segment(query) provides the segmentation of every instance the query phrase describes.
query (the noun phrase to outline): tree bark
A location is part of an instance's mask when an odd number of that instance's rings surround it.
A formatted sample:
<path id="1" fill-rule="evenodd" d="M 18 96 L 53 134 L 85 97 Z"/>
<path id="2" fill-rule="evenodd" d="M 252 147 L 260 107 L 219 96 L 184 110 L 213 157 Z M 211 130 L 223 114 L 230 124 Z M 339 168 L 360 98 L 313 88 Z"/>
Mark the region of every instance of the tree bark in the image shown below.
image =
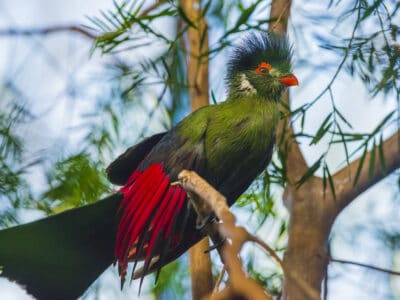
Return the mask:
<path id="1" fill-rule="evenodd" d="M 204 252 L 210 248 L 208 237 L 206 237 L 194 246 L 190 248 L 189 252 L 190 270 L 191 281 L 192 299 L 197 300 L 203 299 L 211 293 L 213 288 L 213 281 L 211 269 L 211 260 L 209 252 Z"/>
<path id="2" fill-rule="evenodd" d="M 383 142 L 383 152 L 385 167 L 385 169 L 382 168 L 382 164 L 377 154 L 374 161 L 373 173 L 369 175 L 369 163 L 371 159 L 371 151 L 366 155 L 362 169 L 356 185 L 354 185 L 354 178 L 361 159 L 354 160 L 349 166 L 347 166 L 335 173 L 333 177 L 335 185 L 335 190 L 338 198 L 336 202 L 337 213 L 339 213 L 360 194 L 383 178 L 395 171 L 400 165 L 400 131 L 398 131 L 389 138 Z M 375 154 L 379 151 L 377 146 L 375 150 Z"/>
<path id="3" fill-rule="evenodd" d="M 209 104 L 208 92 L 209 88 L 208 79 L 208 56 L 201 55 L 208 52 L 208 29 L 206 21 L 202 13 L 201 4 L 201 0 L 183 0 L 181 3 L 183 11 L 187 17 L 196 27 L 188 25 L 187 34 L 188 41 L 187 44 L 188 53 L 187 58 L 187 73 L 192 112 L 201 107 Z M 191 283 L 192 289 L 192 299 L 197 300 L 202 299 L 211 293 L 213 289 L 213 279 L 211 269 L 211 263 L 210 254 L 204 252 L 210 248 L 208 237 L 206 237 L 189 250 Z"/>
<path id="4" fill-rule="evenodd" d="M 284 201 L 289 202 L 290 221 L 288 232 L 289 236 L 287 250 L 284 256 L 284 269 L 289 270 L 298 275 L 301 274 L 303 280 L 307 282 L 310 288 L 314 290 L 317 294 L 321 295 L 321 284 L 325 276 L 328 262 L 327 247 L 327 242 L 335 216 L 331 197 L 323 197 L 330 192 L 324 193 L 322 179 L 314 177 L 305 182 L 299 189 L 290 184 L 285 188 Z M 285 276 L 283 288 L 283 299 L 307 299 L 305 291 L 294 282 L 295 278 Z"/>

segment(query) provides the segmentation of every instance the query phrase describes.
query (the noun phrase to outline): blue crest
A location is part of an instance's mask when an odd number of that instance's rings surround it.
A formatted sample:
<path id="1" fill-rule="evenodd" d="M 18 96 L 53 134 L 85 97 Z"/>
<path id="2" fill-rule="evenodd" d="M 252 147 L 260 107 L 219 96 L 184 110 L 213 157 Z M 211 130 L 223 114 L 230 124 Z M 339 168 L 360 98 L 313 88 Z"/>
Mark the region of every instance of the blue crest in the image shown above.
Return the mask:
<path id="1" fill-rule="evenodd" d="M 291 49 L 285 36 L 278 35 L 270 32 L 267 33 L 259 31 L 249 33 L 244 39 L 243 39 L 239 45 L 235 47 L 228 62 L 228 79 L 233 77 L 233 75 L 239 72 L 255 69 L 261 62 L 265 62 L 283 69 L 290 71 Z"/>

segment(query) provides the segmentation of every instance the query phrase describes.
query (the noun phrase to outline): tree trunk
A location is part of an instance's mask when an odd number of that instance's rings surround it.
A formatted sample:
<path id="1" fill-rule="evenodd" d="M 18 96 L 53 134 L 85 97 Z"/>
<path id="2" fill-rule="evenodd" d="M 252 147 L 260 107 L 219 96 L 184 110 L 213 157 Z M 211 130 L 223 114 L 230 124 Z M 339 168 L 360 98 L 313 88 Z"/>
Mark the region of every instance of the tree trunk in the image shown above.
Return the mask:
<path id="1" fill-rule="evenodd" d="M 208 79 L 208 57 L 201 55 L 208 51 L 208 31 L 207 24 L 201 9 L 201 0 L 182 0 L 181 3 L 183 10 L 186 15 L 197 27 L 188 27 L 187 33 L 188 41 L 187 45 L 188 49 L 187 54 L 187 67 L 189 91 L 191 100 L 192 111 L 196 110 L 201 107 L 209 104 L 208 95 L 209 88 Z M 191 283 L 192 287 L 192 300 L 198 300 L 203 299 L 212 292 L 213 286 L 213 279 L 211 269 L 211 263 L 210 254 L 205 252 L 210 248 L 207 236 L 189 250 Z"/>
<path id="2" fill-rule="evenodd" d="M 285 191 L 284 200 L 290 212 L 290 221 L 288 232 L 289 237 L 287 250 L 284 256 L 284 260 L 285 277 L 283 289 L 283 299 L 288 300 L 303 299 L 307 299 L 306 292 L 303 287 L 299 286 L 297 282 L 300 278 L 307 283 L 309 288 L 313 290 L 319 295 L 321 294 L 321 285 L 326 273 L 328 260 L 327 243 L 334 218 L 331 212 L 335 211 L 332 205 L 330 196 L 325 196 L 323 192 L 322 181 L 320 178 L 313 177 L 305 183 L 298 189 L 292 185 L 288 186 Z M 292 276 L 288 276 L 289 271 Z"/>
<path id="3" fill-rule="evenodd" d="M 310 295 L 320 295 L 322 282 L 326 274 L 328 261 L 327 250 L 327 242 L 334 219 L 334 209 L 329 191 L 325 194 L 321 178 L 312 177 L 300 187 L 296 187 L 296 184 L 308 168 L 298 144 L 293 137 L 293 129 L 287 120 L 282 120 L 278 129 L 278 144 L 283 148 L 279 151 L 287 151 L 287 158 L 286 162 L 288 183 L 285 189 L 283 200 L 290 213 L 290 219 L 288 231 L 288 246 L 284 256 L 284 269 L 283 300 L 309 299 Z M 291 0 L 272 0 L 270 15 L 271 22 L 269 30 L 282 34 L 286 34 L 291 5 Z M 286 92 L 282 100 L 289 104 L 289 96 Z M 300 280 L 306 285 L 299 285 Z"/>

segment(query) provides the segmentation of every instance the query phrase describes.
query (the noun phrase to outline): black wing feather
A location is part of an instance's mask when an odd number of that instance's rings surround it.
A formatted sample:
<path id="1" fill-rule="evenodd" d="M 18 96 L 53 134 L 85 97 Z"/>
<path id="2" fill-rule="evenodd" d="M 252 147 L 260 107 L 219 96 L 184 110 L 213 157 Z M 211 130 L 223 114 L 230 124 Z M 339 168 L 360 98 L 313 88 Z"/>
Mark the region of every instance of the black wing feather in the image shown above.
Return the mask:
<path id="1" fill-rule="evenodd" d="M 152 149 L 164 136 L 168 132 L 162 132 L 147 138 L 140 143 L 136 145 L 129 148 L 109 165 L 106 170 L 107 176 L 110 182 L 119 185 L 124 185 L 131 175 L 132 173 L 145 158 L 146 156 Z"/>

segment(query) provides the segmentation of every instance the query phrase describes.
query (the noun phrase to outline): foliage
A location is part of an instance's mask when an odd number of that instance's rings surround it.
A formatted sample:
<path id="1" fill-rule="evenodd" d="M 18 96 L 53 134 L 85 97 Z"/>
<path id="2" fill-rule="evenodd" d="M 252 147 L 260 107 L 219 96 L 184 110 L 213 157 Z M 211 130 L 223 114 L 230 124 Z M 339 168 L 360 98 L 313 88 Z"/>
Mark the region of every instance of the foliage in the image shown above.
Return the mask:
<path id="1" fill-rule="evenodd" d="M 76 207 L 96 201 L 102 197 L 106 192 L 110 192 L 109 185 L 103 172 L 99 172 L 99 163 L 91 161 L 89 155 L 85 153 L 79 153 L 64 160 L 55 163 L 52 169 L 48 172 L 47 177 L 49 188 L 41 197 L 45 200 L 39 203 L 41 209 L 45 210 L 52 213 L 56 213 L 66 209 Z"/>
<path id="2" fill-rule="evenodd" d="M 189 273 L 188 266 L 183 264 L 179 259 L 169 264 L 161 270 L 161 275 L 159 279 L 153 289 L 153 293 L 157 299 L 167 299 L 188 298 L 188 292 L 185 287 L 189 284 Z"/>
<path id="3" fill-rule="evenodd" d="M 36 160 L 25 160 L 23 156 L 23 142 L 21 136 L 17 133 L 17 129 L 22 123 L 31 121 L 32 117 L 21 102 L 17 101 L 18 97 L 15 92 L 11 87 L 3 86 L 3 98 L 9 97 L 10 101 L 5 101 L 0 112 L 0 202 L 5 205 L 4 209 L 0 211 L 0 227 L 8 226 L 17 223 L 16 212 L 16 208 L 28 206 L 32 199 L 29 183 L 25 179 L 23 176 L 32 165 L 39 162 Z"/>

